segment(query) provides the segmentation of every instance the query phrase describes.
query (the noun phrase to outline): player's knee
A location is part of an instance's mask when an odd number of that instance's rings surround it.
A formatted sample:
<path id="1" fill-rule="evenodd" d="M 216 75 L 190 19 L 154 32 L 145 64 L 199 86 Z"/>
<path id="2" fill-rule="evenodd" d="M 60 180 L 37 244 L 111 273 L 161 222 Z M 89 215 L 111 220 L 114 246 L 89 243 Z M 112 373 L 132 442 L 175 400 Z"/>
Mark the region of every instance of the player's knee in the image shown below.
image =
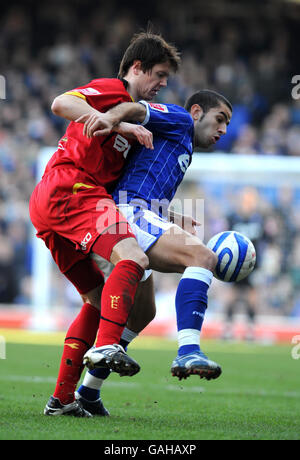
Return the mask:
<path id="1" fill-rule="evenodd" d="M 135 262 L 139 265 L 144 269 L 147 269 L 149 265 L 149 261 L 148 257 L 142 250 L 138 245 L 137 241 L 133 238 L 126 238 L 115 245 L 112 252 L 110 261 L 115 265 L 119 262 L 123 260 L 131 260 Z"/>
<path id="2" fill-rule="evenodd" d="M 103 286 L 100 286 L 92 290 L 85 294 L 81 294 L 81 296 L 83 303 L 88 303 L 93 306 L 99 310 L 100 310 L 101 302 L 101 295 Z"/>
<path id="3" fill-rule="evenodd" d="M 141 266 L 144 270 L 148 268 L 149 266 L 149 261 L 148 257 L 145 253 L 141 252 L 135 259 L 134 261 Z"/>
<path id="4" fill-rule="evenodd" d="M 145 270 L 146 269 L 149 267 L 149 259 L 147 255 L 139 248 L 141 247 L 136 247 L 135 250 L 125 255 L 123 260 L 131 260 L 133 261 Z"/>

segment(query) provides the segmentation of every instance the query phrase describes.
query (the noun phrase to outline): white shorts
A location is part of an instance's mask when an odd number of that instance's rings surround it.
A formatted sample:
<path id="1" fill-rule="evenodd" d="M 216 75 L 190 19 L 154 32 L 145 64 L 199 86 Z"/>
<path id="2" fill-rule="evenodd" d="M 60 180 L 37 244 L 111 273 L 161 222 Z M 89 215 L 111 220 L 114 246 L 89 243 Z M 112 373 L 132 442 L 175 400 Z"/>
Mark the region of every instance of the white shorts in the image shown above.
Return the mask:
<path id="1" fill-rule="evenodd" d="M 138 213 L 135 206 L 124 204 L 120 204 L 118 207 L 120 211 L 126 218 L 129 223 L 132 230 L 136 238 L 141 249 L 145 252 L 167 231 L 171 228 L 174 224 L 160 217 L 152 211 L 144 209 L 139 209 Z"/>
<path id="2" fill-rule="evenodd" d="M 174 225 L 153 212 L 149 210 L 141 209 L 135 212 L 137 207 L 125 204 L 123 204 L 118 206 L 119 210 L 127 219 L 141 249 L 145 252 L 167 231 Z M 93 253 L 92 256 L 99 268 L 103 273 L 106 280 L 114 267 L 113 265 L 98 255 Z M 145 271 L 144 275 L 141 281 L 146 281 L 152 273 L 151 269 Z"/>

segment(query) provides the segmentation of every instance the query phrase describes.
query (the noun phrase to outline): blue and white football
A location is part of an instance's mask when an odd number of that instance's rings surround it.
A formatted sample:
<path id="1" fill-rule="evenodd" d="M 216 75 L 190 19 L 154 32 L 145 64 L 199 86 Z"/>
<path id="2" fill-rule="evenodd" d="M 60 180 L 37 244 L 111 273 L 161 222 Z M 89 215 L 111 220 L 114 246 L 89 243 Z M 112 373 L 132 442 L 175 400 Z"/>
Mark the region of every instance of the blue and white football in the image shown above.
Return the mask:
<path id="1" fill-rule="evenodd" d="M 254 268 L 256 260 L 256 252 L 253 243 L 244 235 L 235 231 L 224 231 L 212 237 L 207 244 L 210 249 L 218 255 L 218 262 L 214 274 L 215 277 L 223 281 L 230 282 L 237 282 L 247 277 L 251 273 Z"/>

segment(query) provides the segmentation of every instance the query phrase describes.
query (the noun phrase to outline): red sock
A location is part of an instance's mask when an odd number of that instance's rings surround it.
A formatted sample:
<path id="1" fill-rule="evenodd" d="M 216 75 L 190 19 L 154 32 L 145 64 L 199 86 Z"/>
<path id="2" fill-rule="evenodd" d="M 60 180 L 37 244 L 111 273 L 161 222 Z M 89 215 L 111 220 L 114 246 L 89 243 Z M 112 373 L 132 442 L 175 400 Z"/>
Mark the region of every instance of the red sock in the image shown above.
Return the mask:
<path id="1" fill-rule="evenodd" d="M 135 262 L 131 260 L 123 260 L 116 265 L 105 284 L 102 292 L 100 325 L 96 342 L 96 347 L 104 345 L 115 344 L 119 343 L 130 312 L 133 305 L 136 291 L 138 284 L 142 277 L 144 272 L 143 268 Z"/>
<path id="2" fill-rule="evenodd" d="M 83 357 L 87 350 L 93 346 L 95 341 L 100 319 L 100 312 L 95 307 L 88 303 L 85 303 L 77 316 L 69 328 L 65 340 L 64 348 L 62 357 L 55 391 L 53 396 L 59 399 L 62 404 L 68 404 L 74 401 L 75 398 L 74 393 L 83 369 L 82 360 L 83 362 Z"/>

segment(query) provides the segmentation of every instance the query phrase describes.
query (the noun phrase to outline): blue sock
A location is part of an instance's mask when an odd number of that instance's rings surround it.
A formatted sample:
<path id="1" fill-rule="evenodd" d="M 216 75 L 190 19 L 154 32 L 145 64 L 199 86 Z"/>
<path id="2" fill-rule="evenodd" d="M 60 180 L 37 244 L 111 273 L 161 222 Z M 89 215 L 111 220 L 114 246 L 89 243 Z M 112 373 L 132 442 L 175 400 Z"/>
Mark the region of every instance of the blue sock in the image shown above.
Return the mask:
<path id="1" fill-rule="evenodd" d="M 200 333 L 204 319 L 208 299 L 207 296 L 208 289 L 211 283 L 213 276 L 212 272 L 201 267 L 188 267 L 185 271 L 178 286 L 175 300 L 177 320 L 178 340 L 179 345 L 178 354 L 180 356 L 191 352 L 200 350 Z"/>
<path id="2" fill-rule="evenodd" d="M 90 388 L 83 385 L 81 385 L 77 391 L 83 398 L 89 401 L 95 401 L 99 399 L 100 397 L 100 390 Z"/>
<path id="3" fill-rule="evenodd" d="M 100 398 L 100 392 L 99 383 L 101 388 L 100 380 L 106 380 L 110 374 L 110 369 L 100 368 L 99 369 L 95 369 L 87 372 L 85 376 L 82 384 L 77 391 L 83 398 L 90 401 L 94 401 Z"/>
<path id="4" fill-rule="evenodd" d="M 129 343 L 128 341 L 122 338 L 120 340 L 120 345 L 125 349 L 123 350 L 127 351 L 127 346 L 128 348 Z"/>

